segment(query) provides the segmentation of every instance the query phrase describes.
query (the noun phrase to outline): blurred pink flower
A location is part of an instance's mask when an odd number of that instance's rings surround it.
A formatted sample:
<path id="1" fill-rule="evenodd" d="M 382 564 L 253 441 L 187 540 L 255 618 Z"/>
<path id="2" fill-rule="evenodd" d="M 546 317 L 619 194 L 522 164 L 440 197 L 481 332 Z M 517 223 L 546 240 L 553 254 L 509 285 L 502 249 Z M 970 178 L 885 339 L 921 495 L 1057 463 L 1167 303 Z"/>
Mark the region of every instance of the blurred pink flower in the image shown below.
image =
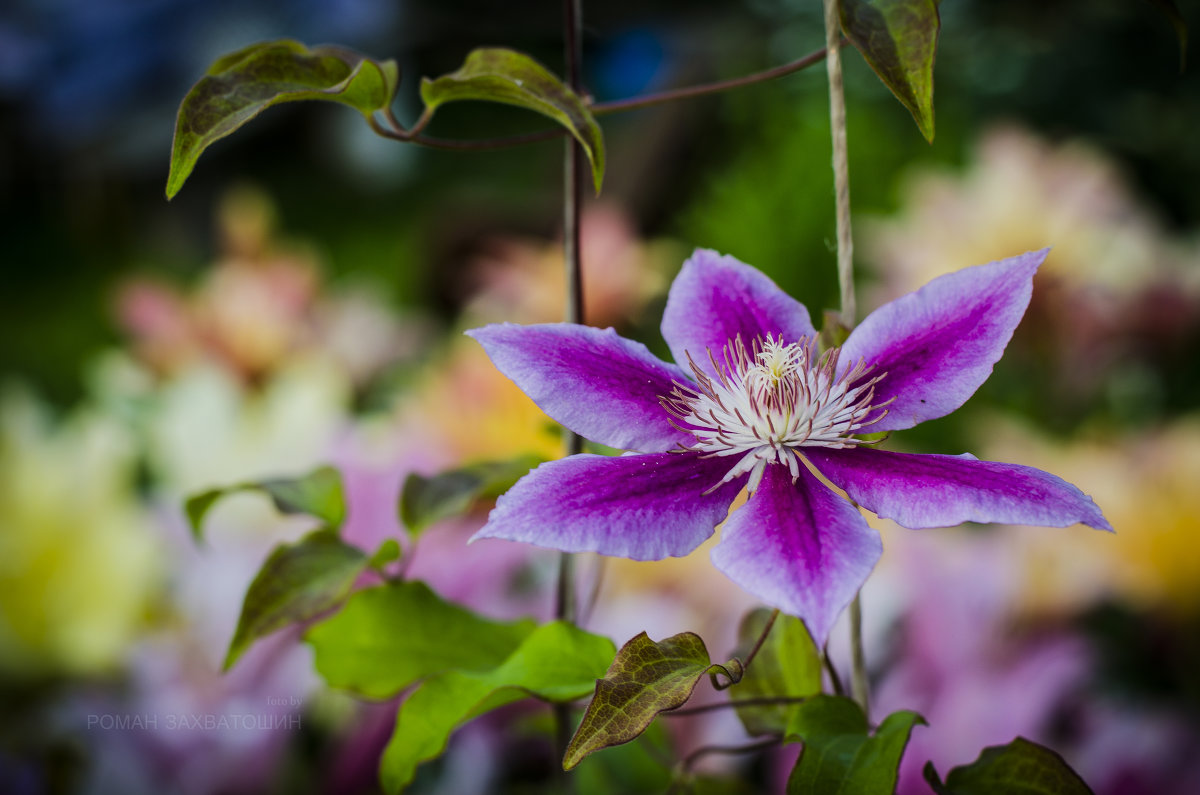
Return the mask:
<path id="1" fill-rule="evenodd" d="M 630 218 L 620 206 L 608 203 L 588 204 L 581 218 L 581 255 L 584 265 L 585 317 L 593 325 L 622 325 L 637 317 L 644 304 L 667 287 L 666 271 L 679 259 L 671 244 L 640 240 Z M 464 312 L 474 325 L 493 321 L 537 322 L 562 320 L 565 304 L 565 275 L 561 242 L 505 237 L 486 240 L 469 269 L 473 290 Z"/>
<path id="2" fill-rule="evenodd" d="M 1035 466 L 1048 466 L 1103 496 L 1107 514 L 1118 532 L 1104 537 L 1072 538 L 1020 526 L 1007 535 L 1027 584 L 1018 596 L 1022 609 L 1043 613 L 1068 614 L 1103 599 L 1115 599 L 1134 608 L 1161 611 L 1177 617 L 1200 614 L 1200 489 L 1200 415 L 1192 414 L 1152 427 L 1117 433 L 1095 434 L 1069 443 L 1050 439 L 1018 423 L 990 417 L 986 439 L 981 438 L 984 455 L 1018 455 Z"/>
<path id="3" fill-rule="evenodd" d="M 897 576 L 909 589 L 899 629 L 899 641 L 891 651 L 892 663 L 874 694 L 873 712 L 879 717 L 900 709 L 914 709 L 930 723 L 915 728 L 901 764 L 897 795 L 928 794 L 921 770 L 929 759 L 943 776 L 954 766 L 971 763 L 985 746 L 1006 744 L 1019 735 L 1057 749 L 1050 724 L 1057 710 L 1085 684 L 1091 661 L 1083 640 L 1060 630 L 1024 633 L 1007 611 L 1022 583 L 1016 559 L 1004 537 L 995 533 L 945 531 L 937 535 L 892 533 L 886 563 L 899 568 Z"/>
<path id="4" fill-rule="evenodd" d="M 171 375 L 199 362 L 216 362 L 254 384 L 300 354 L 317 353 L 332 357 L 355 384 L 364 382 L 386 365 L 416 352 L 426 332 L 422 323 L 398 318 L 368 292 L 328 294 L 321 281 L 319 260 L 305 248 L 278 243 L 270 201 L 255 191 L 244 189 L 229 193 L 217 214 L 223 254 L 194 289 L 186 292 L 156 281 L 137 278 L 123 285 L 117 297 L 117 321 L 132 337 L 131 344 L 138 357 L 158 373 Z"/>
<path id="5" fill-rule="evenodd" d="M 951 768 L 974 761 L 984 746 L 1005 744 L 1020 735 L 1059 752 L 1099 795 L 1188 795 L 1200 780 L 1200 759 L 1188 752 L 1200 739 L 1185 715 L 1107 694 L 1099 685 L 1099 653 L 1059 617 L 1034 614 L 1020 597 L 1030 583 L 1026 552 L 1008 541 L 1012 532 L 948 531 L 937 535 L 893 534 L 880 571 L 901 589 L 890 596 L 900 602 L 899 619 L 886 652 L 874 656 L 892 661 L 884 670 L 873 694 L 872 712 L 879 717 L 899 709 L 916 709 L 930 725 L 915 727 L 902 762 L 896 795 L 928 795 L 921 769 L 929 759 L 944 778 Z"/>

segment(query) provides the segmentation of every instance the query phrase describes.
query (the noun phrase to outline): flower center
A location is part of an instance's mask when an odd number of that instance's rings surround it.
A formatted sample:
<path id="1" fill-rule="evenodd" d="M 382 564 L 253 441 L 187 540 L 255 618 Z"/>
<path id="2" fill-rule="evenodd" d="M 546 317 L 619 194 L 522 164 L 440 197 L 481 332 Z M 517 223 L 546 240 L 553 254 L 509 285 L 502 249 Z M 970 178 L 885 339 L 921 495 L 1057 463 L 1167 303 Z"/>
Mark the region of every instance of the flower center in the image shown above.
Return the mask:
<path id="1" fill-rule="evenodd" d="M 801 465 L 798 449 L 807 446 L 841 448 L 872 443 L 852 436 L 886 416 L 886 404 L 872 405 L 874 387 L 886 374 L 866 378 L 872 368 L 861 361 L 838 376 L 837 369 L 840 349 L 831 349 L 815 357 L 815 340 L 807 337 L 788 345 L 769 336 L 756 339 L 748 350 L 739 336 L 724 347 L 720 361 L 708 350 L 715 378 L 706 373 L 688 356 L 696 381 L 694 385 L 677 383 L 670 394 L 659 398 L 676 428 L 692 435 L 696 442 L 681 449 L 712 456 L 741 456 L 720 482 L 724 483 L 750 471 L 749 490 L 755 491 L 768 464 L 786 465 L 795 481 Z"/>

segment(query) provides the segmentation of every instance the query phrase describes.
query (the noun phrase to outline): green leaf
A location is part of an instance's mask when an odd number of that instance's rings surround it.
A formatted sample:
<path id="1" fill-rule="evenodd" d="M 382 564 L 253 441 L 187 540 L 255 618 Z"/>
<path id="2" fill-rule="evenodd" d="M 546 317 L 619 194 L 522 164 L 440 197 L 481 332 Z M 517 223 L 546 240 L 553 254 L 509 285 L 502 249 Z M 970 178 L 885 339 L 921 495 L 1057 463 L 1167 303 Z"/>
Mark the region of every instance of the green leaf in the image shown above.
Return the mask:
<path id="1" fill-rule="evenodd" d="M 433 79 L 423 78 L 420 93 L 429 113 L 445 102 L 465 100 L 481 100 L 513 105 L 531 110 L 549 118 L 566 128 L 582 147 L 591 163 L 595 189 L 598 195 L 603 180 L 605 152 L 602 132 L 584 101 L 570 88 L 529 56 L 505 48 L 482 48 L 471 51 L 458 71 Z"/>
<path id="2" fill-rule="evenodd" d="M 367 116 L 390 105 L 399 82 L 399 72 L 394 60 L 376 61 L 340 47 L 326 46 L 311 48 L 290 39 L 256 44 L 218 59 L 185 96 L 178 111 L 166 195 L 169 200 L 177 193 L 190 174 L 201 153 L 214 142 L 230 134 L 270 106 L 284 102 L 304 100 L 328 100 L 351 106 Z"/>
<path id="3" fill-rule="evenodd" d="M 228 671 L 255 640 L 293 623 L 309 620 L 340 603 L 350 591 L 356 579 L 368 566 L 368 558 L 361 550 L 342 541 L 335 530 L 323 528 L 306 536 L 295 544 L 277 546 L 266 560 L 247 590 L 238 624 L 223 665 Z"/>
<path id="4" fill-rule="evenodd" d="M 406 479 L 399 498 L 398 512 L 401 522 L 413 536 L 417 536 L 432 524 L 443 519 L 465 513 L 480 500 L 498 497 L 543 460 L 539 456 L 525 455 L 511 460 L 480 462 L 427 477 L 412 472 Z"/>
<path id="5" fill-rule="evenodd" d="M 841 0 L 840 7 L 842 28 L 848 38 L 884 83 L 911 113 L 925 138 L 932 143 L 934 135 L 933 90 L 933 68 L 940 22 L 936 0 Z"/>
<path id="6" fill-rule="evenodd" d="M 392 538 L 388 538 L 383 542 L 371 557 L 367 563 L 368 567 L 381 571 L 390 563 L 400 559 L 402 552 L 398 542 Z"/>
<path id="7" fill-rule="evenodd" d="M 1175 31 L 1178 42 L 1180 57 L 1180 73 L 1184 73 L 1186 66 L 1186 56 L 1188 40 L 1188 28 L 1186 22 L 1176 4 L 1173 0 L 1148 0 L 1159 9 L 1168 19 Z"/>
<path id="8" fill-rule="evenodd" d="M 924 776 L 938 795 L 1092 795 L 1092 791 L 1079 775 L 1053 750 L 1019 737 L 1007 745 L 984 748 L 976 762 L 952 769 L 943 785 L 930 761 L 924 768 Z"/>
<path id="9" fill-rule="evenodd" d="M 672 772 L 665 760 L 671 760 L 673 753 L 670 737 L 660 721 L 650 725 L 646 731 L 631 742 L 608 748 L 591 755 L 573 771 L 572 776 L 576 792 L 580 795 L 611 795 L 616 792 L 625 795 L 660 795 L 671 790 Z"/>
<path id="10" fill-rule="evenodd" d="M 203 519 L 218 499 L 232 493 L 244 491 L 259 491 L 270 497 L 278 510 L 288 514 L 306 514 L 317 518 L 330 527 L 337 530 L 344 520 L 346 509 L 340 473 L 332 467 L 323 466 L 300 478 L 278 479 L 249 482 L 209 490 L 188 498 L 185 507 L 193 536 L 198 542 L 202 537 Z"/>
<path id="11" fill-rule="evenodd" d="M 914 724 L 925 722 L 918 714 L 908 711 L 896 712 L 886 718 L 872 736 L 865 716 L 857 703 L 847 698 L 827 695 L 818 695 L 801 704 L 794 712 L 786 737 L 788 742 L 803 741 L 804 749 L 788 780 L 787 791 L 790 795 L 821 793 L 825 795 L 892 795 L 896 787 L 897 769 Z"/>
<path id="12" fill-rule="evenodd" d="M 397 715 L 395 731 L 383 753 L 380 772 L 385 792 L 398 792 L 410 783 L 418 764 L 442 754 L 453 730 L 468 719 L 530 695 L 548 701 L 562 703 L 581 698 L 591 691 L 595 680 L 604 670 L 615 649 L 611 641 L 560 621 L 537 627 L 501 665 L 488 670 L 449 670 L 432 676 L 419 686 L 402 705 Z"/>
<path id="13" fill-rule="evenodd" d="M 781 614 L 737 687 L 737 700 L 774 697 L 806 697 L 821 692 L 821 658 L 801 619 Z M 752 735 L 777 734 L 787 730 L 791 714 L 798 708 L 797 704 L 736 707 L 737 713 L 748 733 Z M 740 625 L 736 655 L 744 659 L 761 634 L 772 611 L 765 608 L 759 608 L 747 614 Z"/>
<path id="14" fill-rule="evenodd" d="M 391 583 L 355 593 L 340 612 L 308 630 L 304 639 L 314 648 L 316 669 L 332 687 L 348 689 L 368 698 L 387 699 L 426 676 L 448 669 L 486 670 L 504 661 L 535 628 L 535 622 L 529 619 L 508 623 L 491 621 L 440 598 L 421 581 Z"/>
<path id="15" fill-rule="evenodd" d="M 607 747 L 628 742 L 642 733 L 661 712 L 679 707 L 687 701 L 700 678 L 707 674 L 723 673 L 731 682 L 740 681 L 742 673 L 741 662 L 735 659 L 724 665 L 713 665 L 701 637 L 688 631 L 654 643 L 643 631 L 626 643 L 617 654 L 604 677 L 595 683 L 595 693 L 576 732 L 567 748 L 563 762 L 564 769 L 570 770 L 590 754 Z"/>

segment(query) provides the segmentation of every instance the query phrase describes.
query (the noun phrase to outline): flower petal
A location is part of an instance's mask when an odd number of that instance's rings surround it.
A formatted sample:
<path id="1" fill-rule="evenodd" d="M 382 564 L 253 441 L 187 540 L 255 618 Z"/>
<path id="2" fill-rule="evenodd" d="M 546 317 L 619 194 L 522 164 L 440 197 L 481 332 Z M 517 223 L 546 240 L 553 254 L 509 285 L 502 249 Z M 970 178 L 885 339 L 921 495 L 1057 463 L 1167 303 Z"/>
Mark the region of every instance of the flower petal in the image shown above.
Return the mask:
<path id="1" fill-rule="evenodd" d="M 637 560 L 652 560 L 685 555 L 709 537 L 726 515 L 730 504 L 742 487 L 741 480 L 721 485 L 710 494 L 702 494 L 721 479 L 730 466 L 725 459 L 705 459 L 693 454 L 659 453 L 611 457 L 583 454 L 545 463 L 531 472 L 499 499 L 486 524 L 473 538 L 502 538 L 570 552 L 590 551 Z"/>
<path id="2" fill-rule="evenodd" d="M 832 624 L 865 581 L 883 551 L 881 541 L 856 508 L 822 484 L 803 467 L 794 485 L 786 466 L 768 465 L 761 483 L 746 505 L 734 512 L 724 526 L 720 543 L 711 551 L 714 564 L 739 585 L 772 606 L 803 619 L 818 648 L 823 646 Z"/>
<path id="3" fill-rule="evenodd" d="M 1054 475 L 1032 467 L 978 460 L 971 456 L 908 454 L 862 448 L 828 449 L 807 448 L 804 452 L 818 470 L 859 504 L 883 518 L 892 519 L 903 526 L 915 529 L 954 526 L 967 521 L 1064 527 L 1078 522 L 1111 532 L 1111 526 L 1090 497 L 1071 484 Z"/>
<path id="4" fill-rule="evenodd" d="M 692 437 L 669 424 L 670 414 L 660 405 L 659 396 L 671 393 L 675 381 L 690 382 L 681 369 L 656 358 L 644 345 L 621 337 L 613 330 L 563 323 L 522 326 L 503 322 L 466 332 L 481 343 L 497 368 L 521 388 L 543 411 L 562 425 L 592 441 L 617 448 L 659 453 L 692 441 Z"/>
<path id="5" fill-rule="evenodd" d="M 872 432 L 910 428 L 924 421 L 949 414 L 963 404 L 990 375 L 1024 313 L 1032 293 L 1032 277 L 1049 250 L 1043 250 L 965 269 L 936 278 L 915 292 L 896 299 L 871 313 L 850 335 L 842 347 L 841 367 L 851 367 L 861 359 L 875 366 L 870 375 L 887 374 L 875 387 L 875 405 L 894 398 L 886 417 L 870 427 Z"/>
<path id="6" fill-rule="evenodd" d="M 755 338 L 768 335 L 781 336 L 789 343 L 815 334 L 807 309 L 785 293 L 763 273 L 729 256 L 722 256 L 713 251 L 699 249 L 687 260 L 670 288 L 661 326 L 662 334 L 677 363 L 686 366 L 688 353 L 708 374 L 713 374 L 708 353 L 709 349 L 720 360 L 721 352 L 727 343 L 740 336 L 748 348 Z"/>

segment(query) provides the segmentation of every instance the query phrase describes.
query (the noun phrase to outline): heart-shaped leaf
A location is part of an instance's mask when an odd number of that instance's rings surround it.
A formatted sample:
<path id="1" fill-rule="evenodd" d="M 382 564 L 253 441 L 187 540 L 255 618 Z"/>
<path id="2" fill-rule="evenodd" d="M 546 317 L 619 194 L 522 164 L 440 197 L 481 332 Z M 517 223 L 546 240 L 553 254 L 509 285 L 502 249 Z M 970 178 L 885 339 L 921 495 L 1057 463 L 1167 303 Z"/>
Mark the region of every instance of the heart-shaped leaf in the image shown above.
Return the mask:
<path id="1" fill-rule="evenodd" d="M 355 593 L 340 612 L 308 630 L 304 639 L 314 648 L 316 669 L 332 687 L 349 689 L 368 698 L 387 699 L 426 676 L 448 669 L 487 670 L 501 663 L 537 626 L 529 619 L 509 623 L 492 621 L 442 599 L 420 581 L 391 583 Z"/>
<path id="2" fill-rule="evenodd" d="M 723 665 L 712 663 L 703 640 L 695 633 L 685 632 L 655 643 L 643 631 L 626 643 L 616 655 L 603 678 L 595 682 L 595 693 L 565 753 L 563 766 L 567 771 L 576 766 L 588 755 L 604 748 L 628 742 L 642 734 L 660 712 L 676 708 L 686 702 L 700 678 L 707 674 L 721 673 L 732 683 L 742 678 L 742 665 L 736 658 Z"/>
<path id="3" fill-rule="evenodd" d="M 856 702 L 840 696 L 818 695 L 804 702 L 794 711 L 786 737 L 788 742 L 803 741 L 803 751 L 788 780 L 787 791 L 790 795 L 817 793 L 824 795 L 892 795 L 896 787 L 897 769 L 914 724 L 926 722 L 912 711 L 900 711 L 888 716 L 872 735 L 863 711 Z"/>
<path id="4" fill-rule="evenodd" d="M 256 44 L 218 59 L 184 97 L 178 112 L 166 193 L 168 200 L 177 193 L 192 171 L 201 153 L 214 142 L 230 134 L 270 106 L 285 102 L 304 100 L 322 100 L 338 102 L 355 108 L 367 116 L 390 105 L 399 82 L 399 72 L 394 60 L 376 61 L 340 47 L 328 46 L 309 48 L 296 41 L 280 40 Z"/>
<path id="5" fill-rule="evenodd" d="M 591 164 L 595 189 L 599 193 L 603 179 L 605 155 L 602 131 L 583 99 L 535 60 L 522 53 L 503 48 L 480 48 L 469 53 L 462 66 L 454 72 L 434 79 L 424 78 L 421 85 L 421 95 L 429 113 L 446 102 L 465 100 L 481 100 L 513 105 L 531 110 L 549 118 L 566 128 L 582 147 Z"/>
<path id="6" fill-rule="evenodd" d="M 932 143 L 934 134 L 933 91 L 933 68 L 940 23 L 937 0 L 839 0 L 842 30 L 883 82 L 910 111 L 925 138 Z"/>
<path id="7" fill-rule="evenodd" d="M 410 783 L 419 763 L 442 754 L 452 730 L 470 718 L 531 695 L 546 701 L 562 703 L 581 698 L 589 692 L 616 649 L 609 639 L 591 634 L 564 622 L 555 621 L 534 630 L 509 657 L 493 669 L 472 671 L 452 670 L 432 676 L 420 685 L 402 705 L 397 715 L 395 731 L 383 754 L 380 771 L 385 792 L 397 793 Z"/>
<path id="8" fill-rule="evenodd" d="M 216 488 L 194 495 L 186 500 L 185 507 L 193 536 L 198 541 L 202 539 L 204 518 L 213 505 L 221 498 L 232 493 L 244 491 L 259 491 L 270 497 L 278 510 L 288 514 L 307 514 L 321 520 L 326 525 L 334 529 L 339 528 L 345 517 L 346 508 L 340 473 L 332 467 L 323 466 L 301 477 L 263 480 Z"/>
<path id="9" fill-rule="evenodd" d="M 1019 737 L 1007 745 L 986 747 L 975 762 L 952 769 L 943 785 L 931 762 L 925 763 L 924 776 L 937 795 L 1092 795 L 1092 791 L 1079 775 L 1055 752 L 1043 746 Z"/>

